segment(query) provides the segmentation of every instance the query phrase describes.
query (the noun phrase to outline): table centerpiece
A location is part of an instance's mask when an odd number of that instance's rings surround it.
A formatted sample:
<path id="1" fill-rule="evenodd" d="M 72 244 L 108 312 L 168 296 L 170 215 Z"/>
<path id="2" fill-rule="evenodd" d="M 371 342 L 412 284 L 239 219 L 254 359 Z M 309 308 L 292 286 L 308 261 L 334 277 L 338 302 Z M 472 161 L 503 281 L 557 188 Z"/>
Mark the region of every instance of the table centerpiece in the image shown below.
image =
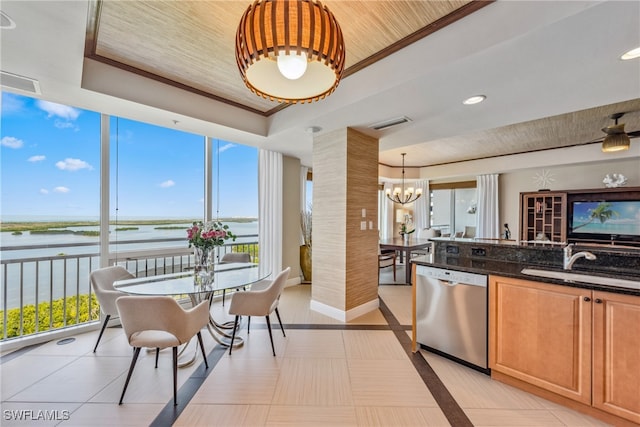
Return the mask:
<path id="1" fill-rule="evenodd" d="M 198 221 L 193 223 L 191 227 L 187 229 L 187 234 L 189 246 L 194 248 L 194 283 L 202 285 L 206 285 L 213 281 L 213 275 L 215 260 L 215 256 L 214 251 L 215 247 L 224 245 L 226 240 L 232 239 L 234 242 L 237 236 L 230 231 L 228 226 L 219 221 L 208 221 L 206 222 Z"/>

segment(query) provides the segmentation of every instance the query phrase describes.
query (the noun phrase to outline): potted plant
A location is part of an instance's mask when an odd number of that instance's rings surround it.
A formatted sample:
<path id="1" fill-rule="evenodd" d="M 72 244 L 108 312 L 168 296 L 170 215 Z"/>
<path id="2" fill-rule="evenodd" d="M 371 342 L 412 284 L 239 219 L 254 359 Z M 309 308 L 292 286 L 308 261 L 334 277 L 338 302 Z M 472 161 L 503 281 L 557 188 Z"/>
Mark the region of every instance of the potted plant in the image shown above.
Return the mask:
<path id="1" fill-rule="evenodd" d="M 400 233 L 399 233 L 403 238 L 405 242 L 408 242 L 411 234 L 415 232 L 415 228 L 410 229 L 409 231 L 409 226 L 407 223 L 403 222 L 400 227 Z"/>
<path id="2" fill-rule="evenodd" d="M 305 282 L 311 282 L 312 276 L 312 214 L 311 205 L 309 205 L 308 209 L 300 212 L 300 220 L 303 244 L 300 247 L 300 262 L 301 268 Z"/>

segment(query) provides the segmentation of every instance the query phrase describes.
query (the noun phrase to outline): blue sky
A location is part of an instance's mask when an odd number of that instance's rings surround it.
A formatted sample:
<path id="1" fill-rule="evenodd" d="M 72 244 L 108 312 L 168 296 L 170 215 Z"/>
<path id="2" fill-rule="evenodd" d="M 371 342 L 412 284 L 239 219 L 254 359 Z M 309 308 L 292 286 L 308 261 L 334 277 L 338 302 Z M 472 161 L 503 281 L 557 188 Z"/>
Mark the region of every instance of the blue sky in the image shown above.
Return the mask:
<path id="1" fill-rule="evenodd" d="M 43 216 L 52 217 L 97 217 L 99 213 L 100 139 L 100 117 L 98 113 L 9 93 L 3 92 L 0 136 L 1 198 L 0 213 L 3 219 L 19 217 Z M 120 118 L 111 117 L 111 216 L 115 215 L 116 191 L 119 218 L 136 217 L 198 218 L 203 216 L 204 137 Z M 221 140 L 214 140 L 214 165 L 220 164 L 220 185 L 213 184 L 219 189 L 219 216 L 240 216 L 257 217 L 257 149 Z M 214 192 L 214 212 L 218 194 Z"/>

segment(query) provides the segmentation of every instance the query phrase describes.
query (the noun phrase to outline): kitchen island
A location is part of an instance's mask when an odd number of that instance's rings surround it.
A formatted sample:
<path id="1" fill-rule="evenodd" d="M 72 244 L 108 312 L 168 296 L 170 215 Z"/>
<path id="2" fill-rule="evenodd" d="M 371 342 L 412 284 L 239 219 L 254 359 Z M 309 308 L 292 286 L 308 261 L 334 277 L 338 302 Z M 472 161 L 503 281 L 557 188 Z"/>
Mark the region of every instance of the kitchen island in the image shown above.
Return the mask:
<path id="1" fill-rule="evenodd" d="M 616 425 L 640 425 L 640 252 L 638 248 L 594 245 L 570 247 L 571 251 L 565 250 L 566 245 L 530 243 L 522 244 L 512 241 L 456 239 L 435 239 L 431 256 L 413 259 L 414 278 L 413 285 L 414 304 L 413 341 L 415 351 L 420 343 L 422 315 L 416 315 L 424 301 L 416 301 L 420 296 L 420 275 L 415 269 L 423 267 L 486 275 L 488 279 L 487 305 L 488 361 L 492 378 L 510 384 L 569 407 L 582 411 Z M 523 273 L 524 268 L 561 273 L 568 253 L 573 259 L 571 270 L 586 281 L 579 281 L 535 276 Z M 462 322 L 467 315 L 463 311 L 464 302 L 450 309 Z M 607 278 L 621 279 L 625 287 L 605 285 Z M 583 252 L 594 254 L 596 259 L 587 259 Z M 600 283 L 588 283 L 589 277 L 596 277 Z M 449 287 L 455 287 L 456 283 L 449 283 Z"/>

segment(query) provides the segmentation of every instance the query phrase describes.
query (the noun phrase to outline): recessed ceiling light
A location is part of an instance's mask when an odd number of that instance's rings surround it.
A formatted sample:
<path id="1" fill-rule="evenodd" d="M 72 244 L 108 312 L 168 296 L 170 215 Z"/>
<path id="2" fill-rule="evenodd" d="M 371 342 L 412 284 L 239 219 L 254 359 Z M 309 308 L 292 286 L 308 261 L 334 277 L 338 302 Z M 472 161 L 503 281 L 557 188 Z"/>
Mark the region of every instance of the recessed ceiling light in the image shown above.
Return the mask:
<path id="1" fill-rule="evenodd" d="M 321 127 L 317 126 L 311 126 L 305 129 L 306 133 L 313 134 L 320 132 L 322 129 Z"/>
<path id="2" fill-rule="evenodd" d="M 622 60 L 629 60 L 634 59 L 640 57 L 640 47 L 633 49 L 623 54 L 621 57 Z"/>
<path id="3" fill-rule="evenodd" d="M 463 101 L 463 104 L 467 105 L 471 105 L 479 103 L 485 100 L 487 96 L 483 95 L 475 95 L 477 96 L 473 96 Z"/>

